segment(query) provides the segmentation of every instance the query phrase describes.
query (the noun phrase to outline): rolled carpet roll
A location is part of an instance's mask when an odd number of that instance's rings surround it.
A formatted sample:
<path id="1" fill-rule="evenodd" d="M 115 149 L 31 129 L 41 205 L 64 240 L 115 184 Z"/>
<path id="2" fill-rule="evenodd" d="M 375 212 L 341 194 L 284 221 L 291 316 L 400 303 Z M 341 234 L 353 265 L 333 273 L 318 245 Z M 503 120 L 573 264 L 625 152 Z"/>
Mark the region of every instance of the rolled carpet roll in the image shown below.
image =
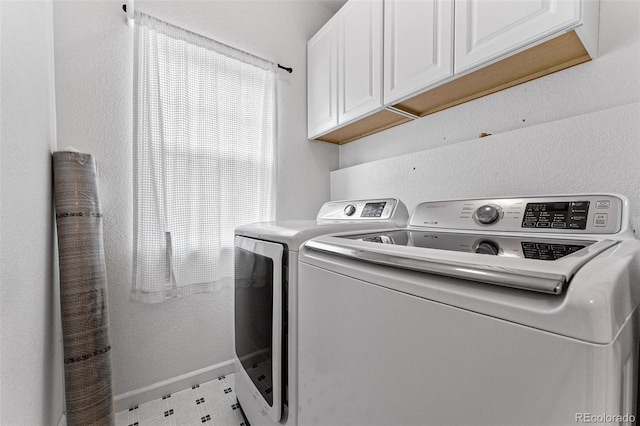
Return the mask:
<path id="1" fill-rule="evenodd" d="M 58 241 L 61 311 L 62 320 L 67 424 L 71 426 L 90 425 L 113 425 L 115 421 L 113 406 L 111 362 L 105 264 L 103 241 L 102 216 L 98 193 L 96 161 L 92 155 L 70 151 L 60 151 L 53 154 L 54 187 Z"/>

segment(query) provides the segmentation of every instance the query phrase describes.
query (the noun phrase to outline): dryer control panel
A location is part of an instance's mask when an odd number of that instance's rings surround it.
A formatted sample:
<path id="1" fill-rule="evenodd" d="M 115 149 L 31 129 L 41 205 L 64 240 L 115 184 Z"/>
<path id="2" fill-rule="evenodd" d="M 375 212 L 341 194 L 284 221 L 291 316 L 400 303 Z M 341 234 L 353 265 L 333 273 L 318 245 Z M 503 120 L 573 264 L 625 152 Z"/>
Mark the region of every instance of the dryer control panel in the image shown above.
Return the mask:
<path id="1" fill-rule="evenodd" d="M 489 229 L 493 231 L 511 231 L 541 233 L 559 233 L 614 234 L 620 232 L 622 225 L 623 200 L 613 195 L 580 195 L 576 196 L 563 196 L 493 199 L 456 200 L 452 201 L 426 202 L 417 206 L 410 220 L 410 226 L 470 230 Z"/>
<path id="2" fill-rule="evenodd" d="M 407 223 L 408 213 L 405 205 L 397 199 L 393 198 L 386 198 L 384 199 L 348 200 L 326 202 L 321 208 L 317 216 L 317 220 L 340 221 L 372 221 L 379 220 L 390 221 L 395 221 L 403 225 Z"/>

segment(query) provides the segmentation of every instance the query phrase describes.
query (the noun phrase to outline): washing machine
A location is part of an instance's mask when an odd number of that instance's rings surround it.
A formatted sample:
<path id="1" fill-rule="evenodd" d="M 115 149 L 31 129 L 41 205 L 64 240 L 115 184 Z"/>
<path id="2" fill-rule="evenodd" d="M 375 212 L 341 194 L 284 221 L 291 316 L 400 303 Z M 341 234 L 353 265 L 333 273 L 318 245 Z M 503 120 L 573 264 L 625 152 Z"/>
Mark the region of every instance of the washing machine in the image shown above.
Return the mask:
<path id="1" fill-rule="evenodd" d="M 631 229 L 628 199 L 616 194 L 582 195 L 460 200 L 421 203 L 416 207 L 406 228 L 369 232 L 349 232 L 312 238 L 301 247 L 299 258 L 298 367 L 299 410 L 298 423 L 303 425 L 572 425 L 584 423 L 635 424 L 637 414 L 640 280 L 640 243 Z"/>
<path id="2" fill-rule="evenodd" d="M 335 201 L 324 204 L 318 213 L 316 220 L 269 222 L 257 223 L 238 227 L 235 232 L 235 280 L 234 303 L 235 357 L 238 371 L 235 381 L 237 398 L 251 426 L 283 424 L 297 425 L 297 271 L 299 246 L 305 241 L 315 236 L 342 231 L 348 231 L 395 228 L 405 227 L 409 216 L 406 206 L 395 198 L 380 199 Z"/>

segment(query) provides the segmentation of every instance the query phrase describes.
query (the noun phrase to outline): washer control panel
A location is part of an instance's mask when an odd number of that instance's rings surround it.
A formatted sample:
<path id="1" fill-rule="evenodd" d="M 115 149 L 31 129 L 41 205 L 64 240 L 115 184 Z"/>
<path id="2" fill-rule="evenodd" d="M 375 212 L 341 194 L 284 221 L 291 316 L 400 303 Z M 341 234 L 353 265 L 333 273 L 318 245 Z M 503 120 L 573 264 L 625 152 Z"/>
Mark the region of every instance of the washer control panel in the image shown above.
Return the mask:
<path id="1" fill-rule="evenodd" d="M 461 200 L 423 203 L 417 206 L 410 220 L 409 226 L 473 230 L 488 229 L 495 231 L 512 231 L 542 233 L 574 233 L 597 234 L 615 234 L 621 230 L 622 224 L 623 201 L 619 197 L 608 195 L 581 195 L 577 196 L 563 196 L 493 199 Z"/>

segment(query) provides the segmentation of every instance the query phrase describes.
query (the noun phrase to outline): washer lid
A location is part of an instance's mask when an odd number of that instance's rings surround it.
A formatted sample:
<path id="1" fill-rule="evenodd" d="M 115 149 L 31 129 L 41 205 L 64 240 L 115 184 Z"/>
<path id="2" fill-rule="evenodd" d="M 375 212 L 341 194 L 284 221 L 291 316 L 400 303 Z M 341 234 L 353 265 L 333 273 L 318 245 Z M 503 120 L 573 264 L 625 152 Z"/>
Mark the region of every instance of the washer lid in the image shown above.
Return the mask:
<path id="1" fill-rule="evenodd" d="M 386 232 L 370 232 L 365 234 L 325 236 L 318 237 L 304 244 L 307 249 L 325 252 L 370 263 L 435 274 L 484 283 L 552 294 L 561 294 L 576 272 L 592 258 L 619 242 L 607 239 L 595 240 L 551 239 L 504 236 L 489 236 L 485 235 L 405 230 L 401 231 L 393 230 Z"/>

